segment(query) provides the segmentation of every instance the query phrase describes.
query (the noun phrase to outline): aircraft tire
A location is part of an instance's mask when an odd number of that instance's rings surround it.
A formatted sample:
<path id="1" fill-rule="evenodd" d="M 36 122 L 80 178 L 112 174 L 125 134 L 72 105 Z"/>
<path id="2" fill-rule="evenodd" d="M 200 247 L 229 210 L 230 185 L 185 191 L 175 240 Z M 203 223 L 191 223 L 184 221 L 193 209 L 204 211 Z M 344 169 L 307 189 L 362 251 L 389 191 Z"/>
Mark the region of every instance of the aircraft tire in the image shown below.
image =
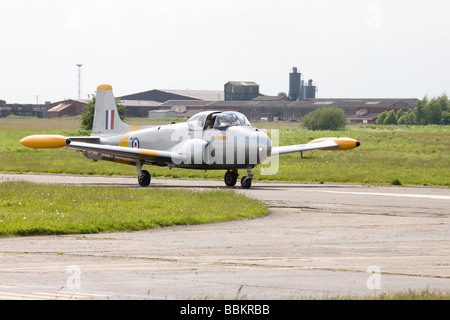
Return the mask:
<path id="1" fill-rule="evenodd" d="M 237 181 L 237 177 L 238 177 L 235 173 L 228 171 L 225 173 L 224 180 L 225 184 L 230 187 L 235 186 L 235 185 Z"/>
<path id="2" fill-rule="evenodd" d="M 249 189 L 251 186 L 252 179 L 251 179 L 246 176 L 242 177 L 241 181 L 241 185 L 243 189 Z"/>
<path id="3" fill-rule="evenodd" d="M 138 178 L 139 185 L 142 187 L 146 187 L 150 185 L 151 180 L 151 176 L 149 172 L 147 170 L 143 170 L 141 175 Z"/>

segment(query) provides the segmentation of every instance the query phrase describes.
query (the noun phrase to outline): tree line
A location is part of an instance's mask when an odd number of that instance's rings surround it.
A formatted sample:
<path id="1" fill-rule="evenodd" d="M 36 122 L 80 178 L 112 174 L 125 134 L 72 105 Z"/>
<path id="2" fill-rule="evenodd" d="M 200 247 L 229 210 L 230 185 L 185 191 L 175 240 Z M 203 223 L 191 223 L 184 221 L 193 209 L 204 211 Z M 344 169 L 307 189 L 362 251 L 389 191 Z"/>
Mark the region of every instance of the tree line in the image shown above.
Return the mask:
<path id="1" fill-rule="evenodd" d="M 446 94 L 442 94 L 444 95 L 430 99 L 426 96 L 421 100 L 418 101 L 415 108 L 406 111 L 398 110 L 396 113 L 394 110 L 386 111 L 380 114 L 376 121 L 377 124 L 391 125 L 392 124 L 419 125 L 437 124 L 444 125 L 450 125 L 450 101 Z"/>

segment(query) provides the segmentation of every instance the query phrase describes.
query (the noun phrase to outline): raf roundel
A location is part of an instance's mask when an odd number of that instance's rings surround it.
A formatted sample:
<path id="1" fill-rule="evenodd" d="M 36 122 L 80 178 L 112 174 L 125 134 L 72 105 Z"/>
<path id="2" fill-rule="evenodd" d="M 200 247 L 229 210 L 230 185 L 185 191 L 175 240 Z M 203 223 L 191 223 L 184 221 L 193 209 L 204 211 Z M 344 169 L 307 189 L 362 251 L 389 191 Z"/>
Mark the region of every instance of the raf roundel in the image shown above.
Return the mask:
<path id="1" fill-rule="evenodd" d="M 139 142 L 138 138 L 134 138 L 132 141 L 132 148 L 139 148 Z"/>

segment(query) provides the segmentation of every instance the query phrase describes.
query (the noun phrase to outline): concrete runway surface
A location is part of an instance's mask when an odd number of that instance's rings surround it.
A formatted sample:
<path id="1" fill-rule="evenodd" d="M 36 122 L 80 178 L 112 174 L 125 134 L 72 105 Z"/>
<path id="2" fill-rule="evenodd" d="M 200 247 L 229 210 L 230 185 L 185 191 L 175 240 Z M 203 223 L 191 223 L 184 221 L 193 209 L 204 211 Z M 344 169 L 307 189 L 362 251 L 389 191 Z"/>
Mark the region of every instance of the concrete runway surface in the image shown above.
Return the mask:
<path id="1" fill-rule="evenodd" d="M 191 226 L 178 226 L 145 231 L 87 235 L 16 237 L 0 238 L 0 299 L 298 299 L 323 299 L 353 295 L 364 297 L 386 292 L 428 289 L 450 291 L 450 188 L 378 186 L 331 184 L 303 184 L 254 182 L 251 189 L 243 190 L 238 186 L 234 190 L 260 200 L 270 208 L 270 215 L 258 219 Z M 41 183 L 55 183 L 101 185 L 119 185 L 125 188 L 137 187 L 137 178 L 32 174 L 0 174 L 0 181 L 19 180 Z M 151 187 L 216 189 L 225 187 L 223 181 L 163 179 L 154 178 Z"/>

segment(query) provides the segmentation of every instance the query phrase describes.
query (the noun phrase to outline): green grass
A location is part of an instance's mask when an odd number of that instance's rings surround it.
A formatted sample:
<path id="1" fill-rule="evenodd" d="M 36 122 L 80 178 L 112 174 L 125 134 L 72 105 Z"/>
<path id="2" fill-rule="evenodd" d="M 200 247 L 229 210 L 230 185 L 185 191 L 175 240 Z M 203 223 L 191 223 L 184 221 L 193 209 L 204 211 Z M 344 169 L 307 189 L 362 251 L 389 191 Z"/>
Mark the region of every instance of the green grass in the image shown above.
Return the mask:
<path id="1" fill-rule="evenodd" d="M 410 289 L 405 291 L 389 291 L 378 294 L 367 296 L 358 297 L 350 296 L 337 297 L 325 298 L 331 300 L 380 300 L 384 301 L 389 300 L 450 300 L 450 292 L 446 291 L 434 290 L 427 289 L 421 290 L 412 290 Z"/>
<path id="2" fill-rule="evenodd" d="M 268 209 L 260 203 L 231 191 L 222 190 L 197 192 L 185 190 L 174 190 L 158 188 L 153 189 L 113 187 L 87 187 L 52 185 L 40 185 L 22 182 L 6 182 L 0 184 L 0 236 L 74 234 L 125 231 L 131 231 L 177 225 L 190 225 L 260 217 L 268 213 Z"/>
<path id="3" fill-rule="evenodd" d="M 361 142 L 361 146 L 356 149 L 345 151 L 313 151 L 305 153 L 305 159 L 301 159 L 298 154 L 291 154 L 280 157 L 280 168 L 276 176 L 262 177 L 266 180 L 279 180 L 309 182 L 341 182 L 374 184 L 450 186 L 450 127 L 442 126 L 375 126 L 351 125 L 344 131 L 309 131 L 297 129 L 282 129 L 280 135 L 280 145 L 286 145 L 293 144 L 297 141 L 309 141 L 314 138 L 329 136 L 345 136 L 357 139 Z"/>
<path id="4" fill-rule="evenodd" d="M 391 292 L 383 293 L 377 296 L 370 298 L 376 300 L 450 300 L 450 292 L 439 291 L 426 289 L 421 291 L 415 290 L 410 290 L 402 292 Z"/>
<path id="5" fill-rule="evenodd" d="M 450 126 L 388 126 L 366 125 L 348 125 L 345 131 L 309 131 L 300 128 L 298 123 L 279 122 L 275 123 L 256 123 L 255 127 L 280 130 L 280 145 L 286 145 L 304 143 L 316 138 L 330 136 L 345 136 L 357 139 L 361 142 L 361 147 L 346 151 L 313 151 L 304 153 L 305 158 L 301 159 L 299 154 L 280 155 L 278 172 L 274 175 L 261 175 L 261 165 L 254 170 L 255 180 L 312 183 L 338 182 L 350 183 L 410 185 L 450 186 Z M 21 173 L 32 172 L 114 175 L 125 175 L 136 176 L 136 169 L 130 166 L 100 161 L 96 163 L 83 157 L 80 153 L 64 150 L 34 150 L 26 148 L 19 144 L 20 139 L 30 134 L 50 133 L 68 135 L 78 135 L 79 120 L 21 119 L 0 119 L 0 171 Z M 153 177 L 215 179 L 223 179 L 224 171 L 204 171 L 162 168 L 155 166 L 147 167 Z M 129 124 L 158 124 L 145 119 L 128 119 Z"/>

